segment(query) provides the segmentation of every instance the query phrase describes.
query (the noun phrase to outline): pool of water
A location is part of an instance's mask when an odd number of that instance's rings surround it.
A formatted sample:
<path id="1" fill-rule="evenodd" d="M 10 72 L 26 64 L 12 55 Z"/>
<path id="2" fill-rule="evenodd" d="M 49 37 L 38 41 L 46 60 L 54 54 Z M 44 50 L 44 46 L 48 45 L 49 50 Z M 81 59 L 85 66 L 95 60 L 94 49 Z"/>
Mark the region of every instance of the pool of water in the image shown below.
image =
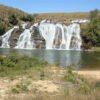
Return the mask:
<path id="1" fill-rule="evenodd" d="M 74 51 L 58 50 L 45 50 L 41 49 L 27 50 L 11 49 L 4 49 L 0 48 L 0 55 L 3 55 L 13 53 L 18 53 L 20 55 L 27 55 L 27 56 L 39 58 L 39 59 L 44 60 L 51 64 L 55 64 L 59 66 L 66 67 L 69 65 L 73 65 L 72 64 L 74 65 L 76 69 L 85 70 L 100 70 L 100 53 L 93 52 L 81 51 Z"/>

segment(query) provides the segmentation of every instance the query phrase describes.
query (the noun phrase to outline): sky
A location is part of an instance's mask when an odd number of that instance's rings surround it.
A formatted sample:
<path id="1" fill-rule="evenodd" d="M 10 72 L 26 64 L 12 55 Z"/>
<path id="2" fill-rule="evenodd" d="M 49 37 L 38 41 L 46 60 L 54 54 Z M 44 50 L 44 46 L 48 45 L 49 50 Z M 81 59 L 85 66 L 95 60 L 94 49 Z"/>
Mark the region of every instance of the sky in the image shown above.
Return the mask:
<path id="1" fill-rule="evenodd" d="M 100 9 L 100 0 L 0 0 L 0 4 L 1 4 L 9 6 L 16 8 L 17 8 L 26 12 L 31 13 L 43 13 L 58 12 L 83 12 L 90 11 L 96 9 Z"/>

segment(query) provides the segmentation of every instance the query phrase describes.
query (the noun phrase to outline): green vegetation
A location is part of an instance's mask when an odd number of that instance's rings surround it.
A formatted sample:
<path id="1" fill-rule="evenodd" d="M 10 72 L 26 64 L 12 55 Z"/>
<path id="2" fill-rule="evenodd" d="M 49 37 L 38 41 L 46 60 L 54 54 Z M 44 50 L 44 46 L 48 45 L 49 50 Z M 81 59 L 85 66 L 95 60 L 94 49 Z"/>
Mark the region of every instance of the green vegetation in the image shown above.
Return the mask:
<path id="1" fill-rule="evenodd" d="M 4 56 L 5 55 L 0 56 L 0 84 L 2 84 L 2 89 L 0 90 L 1 96 L 2 94 L 2 90 L 4 86 L 4 89 L 6 98 L 2 100 L 15 100 L 19 99 L 20 100 L 47 100 L 47 96 L 48 98 L 48 100 L 67 100 L 69 97 L 69 100 L 92 100 L 100 100 L 97 98 L 100 98 L 100 84 L 98 83 L 92 83 L 88 80 L 74 72 L 73 73 L 73 68 L 74 67 L 70 66 L 66 69 L 61 68 L 56 66 L 52 66 L 47 63 L 48 62 L 43 61 L 33 58 L 16 54 L 10 54 L 12 55 L 8 55 Z M 51 89 L 50 90 L 54 89 L 57 88 L 57 91 L 49 92 L 45 90 Z M 1 100 L 3 99 L 0 98 Z M 6 91 L 5 89 L 6 87 Z M 7 92 L 7 96 L 6 94 Z"/>
<path id="2" fill-rule="evenodd" d="M 1 22 L 0 25 L 0 35 L 2 35 L 6 32 L 7 28 L 7 25 L 3 22 Z"/>
<path id="3" fill-rule="evenodd" d="M 29 91 L 28 87 L 29 83 L 28 85 L 26 80 L 26 82 L 22 82 L 22 80 L 20 83 L 16 84 L 16 86 L 11 89 L 11 93 L 18 94 L 19 93 L 28 92 Z"/>
<path id="4" fill-rule="evenodd" d="M 20 10 L 6 6 L 2 5 L 0 5 L 0 35 L 4 34 L 6 31 L 12 27 L 14 26 L 12 25 L 18 24 L 21 18 L 22 17 L 28 15 L 26 13 Z M 13 21 L 14 21 L 14 22 L 13 23 Z"/>
<path id="5" fill-rule="evenodd" d="M 26 21 L 33 22 L 34 22 L 34 15 L 28 14 L 22 11 L 15 8 L 10 7 L 2 5 L 0 5 L 0 35 L 4 34 L 6 31 L 15 25 L 21 24 L 23 22 L 28 22 Z"/>
<path id="6" fill-rule="evenodd" d="M 30 14 L 26 15 L 28 16 L 23 16 L 21 19 L 26 22 L 26 21 L 33 22 L 34 22 L 34 16 L 33 16 Z"/>
<path id="7" fill-rule="evenodd" d="M 0 77 L 13 77 L 19 75 L 23 75 L 29 73 L 33 70 L 38 69 L 39 71 L 39 68 L 41 73 L 42 68 L 46 66 L 47 64 L 47 62 L 41 61 L 34 58 L 32 58 L 25 56 L 19 56 L 16 54 L 13 54 L 5 56 L 0 56 Z M 40 76 L 43 77 L 43 76 L 44 75 Z"/>
<path id="8" fill-rule="evenodd" d="M 18 17 L 14 14 L 13 14 L 9 16 L 9 23 L 11 23 L 13 25 L 17 25 L 19 22 Z"/>
<path id="9" fill-rule="evenodd" d="M 90 23 L 83 28 L 82 33 L 83 40 L 86 46 L 87 45 L 88 45 L 87 49 L 89 47 L 90 48 L 92 46 L 100 46 L 100 11 L 98 10 L 93 10 L 95 11 L 91 11 L 90 14 Z"/>
<path id="10" fill-rule="evenodd" d="M 98 10 L 91 11 L 90 13 L 88 12 L 79 12 L 73 13 L 75 12 L 71 13 L 52 13 L 36 14 L 29 14 L 15 8 L 7 7 L 9 6 L 0 5 L 0 35 L 4 34 L 6 31 L 15 25 L 18 25 L 22 23 L 23 22 L 27 22 L 27 21 L 31 23 L 32 25 L 32 23 L 41 21 L 43 19 L 50 19 L 54 21 L 55 22 L 59 21 L 65 23 L 65 24 L 70 22 L 71 20 L 80 19 L 90 19 L 90 23 L 88 24 L 81 25 L 82 29 L 81 35 L 83 40 L 83 47 L 87 49 L 92 47 L 94 46 L 98 46 L 96 47 L 100 46 L 100 26 L 99 28 L 100 24 L 100 11 Z"/>
<path id="11" fill-rule="evenodd" d="M 92 47 L 92 50 L 95 52 L 100 52 L 100 47 Z"/>
<path id="12" fill-rule="evenodd" d="M 69 66 L 67 69 L 65 74 L 64 77 L 65 80 L 77 85 L 78 88 L 79 86 L 78 91 L 85 93 L 87 93 L 91 92 L 91 91 L 93 87 L 87 80 L 82 77 L 84 76 L 78 75 L 78 74 L 73 72 L 72 67 L 73 66 Z"/>

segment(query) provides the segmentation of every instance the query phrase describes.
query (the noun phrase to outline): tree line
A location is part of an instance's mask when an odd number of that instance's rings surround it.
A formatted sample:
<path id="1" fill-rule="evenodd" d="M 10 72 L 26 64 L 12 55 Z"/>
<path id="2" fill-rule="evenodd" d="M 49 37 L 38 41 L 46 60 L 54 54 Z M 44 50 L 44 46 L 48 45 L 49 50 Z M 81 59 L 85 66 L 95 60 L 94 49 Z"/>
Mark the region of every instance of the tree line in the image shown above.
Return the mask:
<path id="1" fill-rule="evenodd" d="M 90 14 L 90 23 L 85 26 L 82 30 L 82 34 L 81 34 L 83 39 L 84 47 L 85 45 L 88 49 L 89 48 L 93 46 L 100 46 L 100 10 L 96 10 L 98 9 L 91 11 Z"/>

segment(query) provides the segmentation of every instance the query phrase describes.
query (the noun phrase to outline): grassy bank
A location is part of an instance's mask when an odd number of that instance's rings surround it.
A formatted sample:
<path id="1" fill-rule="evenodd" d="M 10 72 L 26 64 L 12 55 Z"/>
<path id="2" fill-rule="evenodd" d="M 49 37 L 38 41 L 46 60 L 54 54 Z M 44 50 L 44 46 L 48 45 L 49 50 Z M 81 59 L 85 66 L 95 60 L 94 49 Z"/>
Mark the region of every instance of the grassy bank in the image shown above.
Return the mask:
<path id="1" fill-rule="evenodd" d="M 92 47 L 92 50 L 95 52 L 100 52 L 100 47 Z"/>
<path id="2" fill-rule="evenodd" d="M 47 64 L 47 62 L 43 61 L 41 61 L 35 58 L 31 58 L 26 56 L 20 56 L 16 54 L 12 54 L 10 55 L 4 56 L 0 56 L 0 77 L 12 77 L 13 76 L 14 77 L 18 75 L 24 75 L 30 73 L 32 73 L 30 72 L 38 69 L 40 70 L 44 68 L 42 67 L 45 67 Z"/>
<path id="3" fill-rule="evenodd" d="M 61 68 L 56 66 L 50 65 L 47 62 L 38 60 L 39 59 L 32 58 L 25 56 L 20 56 L 16 54 L 11 54 L 13 55 L 1 56 L 0 57 L 0 100 L 47 100 L 48 97 L 48 100 L 68 100 L 66 99 L 73 100 L 99 100 L 100 96 L 100 84 L 89 79 L 88 80 L 82 76 L 72 71 L 72 67 L 70 66 L 66 69 Z"/>

